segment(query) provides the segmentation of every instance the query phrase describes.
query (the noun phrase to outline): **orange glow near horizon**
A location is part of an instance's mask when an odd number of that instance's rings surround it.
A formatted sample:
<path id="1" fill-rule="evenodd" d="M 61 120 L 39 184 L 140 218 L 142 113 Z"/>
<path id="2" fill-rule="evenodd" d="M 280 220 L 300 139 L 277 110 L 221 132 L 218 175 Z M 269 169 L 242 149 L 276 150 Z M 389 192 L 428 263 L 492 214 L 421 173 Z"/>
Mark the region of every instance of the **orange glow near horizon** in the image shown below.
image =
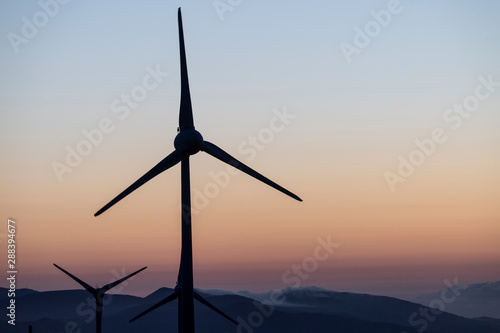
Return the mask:
<path id="1" fill-rule="evenodd" d="M 231 176 L 229 183 L 212 198 L 207 198 L 204 186 L 215 181 L 209 176 L 210 169 L 216 174 L 227 169 L 220 163 L 211 161 L 205 156 L 192 158 L 193 233 L 195 270 L 202 287 L 223 287 L 244 289 L 230 280 L 246 281 L 251 289 L 288 287 L 281 276 L 288 268 L 313 255 L 319 239 L 329 237 L 340 246 L 305 284 L 314 283 L 336 289 L 360 290 L 389 293 L 389 285 L 382 287 L 385 278 L 400 286 L 399 293 L 404 293 L 403 280 L 412 277 L 422 284 L 417 290 L 427 290 L 434 277 L 445 275 L 447 265 L 462 273 L 464 281 L 477 282 L 479 276 L 495 278 L 499 269 L 491 269 L 500 259 L 498 213 L 494 198 L 499 189 L 489 185 L 493 174 L 487 165 L 477 164 L 475 179 L 464 178 L 457 182 L 463 172 L 471 172 L 471 168 L 448 170 L 447 166 L 419 170 L 415 178 L 426 178 L 422 184 L 412 180 L 396 195 L 387 190 L 378 175 L 374 177 L 364 169 L 343 168 L 349 161 L 322 163 L 315 171 L 298 178 L 288 173 L 280 173 L 281 165 L 293 165 L 294 158 L 275 160 L 272 155 L 262 155 L 255 167 L 303 197 L 304 202 L 298 203 L 245 175 Z M 110 267 L 134 269 L 149 265 L 152 273 L 142 273 L 152 281 L 149 286 L 167 285 L 168 277 L 175 279 L 180 251 L 179 168 L 175 167 L 152 181 L 98 218 L 91 216 L 96 210 L 137 177 L 137 167 L 127 163 L 118 174 L 100 167 L 101 171 L 83 176 L 87 181 L 77 185 L 70 180 L 47 187 L 42 180 L 27 187 L 18 186 L 1 200 L 14 214 L 18 221 L 19 261 L 24 268 L 20 280 L 28 281 L 31 288 L 37 289 L 37 281 L 46 281 L 47 277 L 65 281 L 53 271 L 52 261 L 72 271 L 82 271 L 85 278 L 109 273 Z M 148 286 L 130 290 L 147 295 Z M 478 268 L 473 274 L 465 272 L 472 264 Z M 274 164 L 259 165 L 262 160 L 274 160 Z M 140 161 L 146 170 L 150 161 Z M 466 189 L 472 195 L 463 195 L 460 189 Z M 25 198 L 22 202 L 16 199 L 21 195 Z M 202 201 L 199 193 L 205 193 Z M 67 280 L 64 285 L 71 287 Z"/>
<path id="2" fill-rule="evenodd" d="M 471 2 L 408 4 L 408 10 L 348 62 L 338 45 L 353 38 L 354 29 L 375 9 L 370 2 L 325 1 L 312 6 L 305 2 L 286 3 L 267 1 L 237 8 L 223 23 L 208 2 L 183 2 L 188 70 L 196 130 L 211 142 L 303 199 L 300 203 L 246 175 L 233 173 L 233 169 L 202 151 L 190 158 L 195 283 L 196 287 L 259 290 L 292 286 L 282 276 L 295 265 L 319 261 L 301 285 L 316 285 L 332 289 L 392 294 L 407 294 L 441 289 L 443 280 L 457 277 L 462 284 L 500 280 L 500 90 L 498 33 L 497 5 L 489 2 L 478 7 Z M 148 266 L 125 291 L 145 295 L 162 286 L 174 287 L 180 259 L 180 165 L 160 174 L 97 218 L 94 213 L 173 151 L 179 117 L 180 84 L 176 2 L 167 0 L 146 6 L 135 0 L 121 3 L 119 16 L 113 3 L 89 1 L 69 6 L 16 54 L 5 37 L 0 52 L 4 71 L 0 83 L 1 106 L 0 119 L 0 247 L 5 248 L 7 217 L 17 220 L 18 285 L 40 290 L 77 287 L 51 265 L 56 263 L 93 284 L 107 282 L 120 272 Z M 26 5 L 10 0 L 8 10 L 0 11 L 4 35 L 21 30 L 22 17 L 33 17 L 37 3 Z M 162 79 L 143 99 L 116 112 L 116 101 L 141 90 L 148 69 L 161 69 Z M 314 258 L 319 239 L 329 239 L 340 246 L 321 262 Z M 460 125 L 449 121 L 450 110 L 477 98 L 477 108 L 464 116 L 454 111 Z M 424 152 L 415 142 L 429 139 L 437 128 L 447 137 Z M 96 131 L 103 120 L 111 120 L 114 130 L 101 136 Z M 401 176 L 401 160 L 410 160 L 410 156 L 422 156 Z M 391 187 L 386 178 L 389 172 L 400 177 Z M 492 81 L 480 89 L 484 97 L 476 97 L 478 83 Z M 67 157 L 79 147 L 88 147 L 81 155 Z M 0 267 L 5 272 L 7 263 L 2 257 Z M 96 24 L 87 24 L 90 12 Z M 67 166 L 58 173 L 55 164 Z M 99 139 L 89 140 L 90 131 Z"/>

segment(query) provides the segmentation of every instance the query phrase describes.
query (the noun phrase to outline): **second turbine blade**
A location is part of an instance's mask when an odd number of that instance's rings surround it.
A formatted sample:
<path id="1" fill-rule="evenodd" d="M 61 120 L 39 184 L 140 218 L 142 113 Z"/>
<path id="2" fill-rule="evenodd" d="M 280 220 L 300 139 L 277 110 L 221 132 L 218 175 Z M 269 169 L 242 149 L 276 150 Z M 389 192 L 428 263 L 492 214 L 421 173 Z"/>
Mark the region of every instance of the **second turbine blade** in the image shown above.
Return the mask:
<path id="1" fill-rule="evenodd" d="M 289 191 L 247 166 L 233 157 L 217 146 L 205 140 L 204 142 L 202 150 L 206 152 L 216 158 L 238 169 L 259 180 L 272 187 L 293 198 L 299 201 L 303 201 L 298 196 Z"/>
<path id="2" fill-rule="evenodd" d="M 132 322 L 163 305 L 168 303 L 180 297 L 180 293 L 176 292 L 173 293 L 161 301 L 152 306 L 140 314 L 128 321 L 131 322 Z"/>
<path id="3" fill-rule="evenodd" d="M 201 303 L 208 307 L 219 314 L 232 322 L 237 325 L 238 325 L 238 322 L 233 319 L 222 311 L 209 302 L 198 293 L 195 290 L 194 293 L 194 298 L 200 302 Z"/>
<path id="4" fill-rule="evenodd" d="M 144 267 L 140 269 L 118 280 L 114 282 L 108 284 L 102 287 L 101 286 L 101 290 L 105 290 L 106 291 L 111 289 L 128 279 L 146 269 L 148 267 Z"/>
<path id="5" fill-rule="evenodd" d="M 132 192 L 162 172 L 177 164 L 181 159 L 183 155 L 179 150 L 175 150 L 160 162 L 144 175 L 126 189 L 97 212 L 93 216 L 97 216 L 101 214 Z"/>
<path id="6" fill-rule="evenodd" d="M 96 289 L 93 288 L 89 285 L 72 274 L 65 270 L 61 267 L 54 263 L 53 264 L 54 266 L 66 274 L 78 283 L 83 287 L 89 292 L 94 295 L 96 294 Z"/>

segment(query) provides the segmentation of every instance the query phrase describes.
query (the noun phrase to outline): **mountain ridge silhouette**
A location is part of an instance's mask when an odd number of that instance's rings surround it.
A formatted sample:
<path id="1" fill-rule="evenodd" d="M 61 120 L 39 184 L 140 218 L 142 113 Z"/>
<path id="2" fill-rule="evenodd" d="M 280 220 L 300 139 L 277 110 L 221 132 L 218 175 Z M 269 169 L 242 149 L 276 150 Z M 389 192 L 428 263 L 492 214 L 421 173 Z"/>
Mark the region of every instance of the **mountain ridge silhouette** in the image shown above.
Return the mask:
<path id="1" fill-rule="evenodd" d="M 273 332 L 277 331 L 298 332 L 314 331 L 319 332 L 329 332 L 336 331 L 347 332 L 386 333 L 417 332 L 418 327 L 409 323 L 410 316 L 421 309 L 429 309 L 422 305 L 391 297 L 333 291 L 321 288 L 304 287 L 283 289 L 284 302 L 272 303 L 265 299 L 258 300 L 229 291 L 225 294 L 220 290 L 212 293 L 208 290 L 198 290 L 201 294 L 241 323 L 238 327 L 219 316 L 214 316 L 211 310 L 200 304 L 196 305 L 196 332 Z M 90 295 L 84 290 L 37 291 L 20 289 L 16 299 L 17 308 L 15 329 L 5 322 L 0 323 L 0 330 L 8 332 L 26 332 L 29 324 L 33 325 L 34 332 L 66 332 L 68 327 L 78 328 L 83 333 L 94 331 L 94 323 L 90 314 L 93 310 L 87 299 Z M 149 318 L 142 318 L 129 325 L 128 320 L 173 290 L 169 288 L 161 288 L 144 297 L 111 293 L 103 314 L 103 331 L 128 333 L 145 331 L 152 332 L 164 332 L 167 326 L 175 332 L 177 326 L 177 308 L 175 304 L 169 304 L 151 313 Z M 500 320 L 483 316 L 478 318 L 470 319 L 443 312 L 433 322 L 428 322 L 427 333 L 445 333 L 449 332 L 464 333 L 496 333 L 500 331 Z M 6 288 L 0 288 L 0 303 L 6 304 L 7 298 Z M 253 326 L 257 317 L 263 320 L 258 326 Z M 270 312 L 272 304 L 272 312 L 268 316 L 262 312 Z"/>

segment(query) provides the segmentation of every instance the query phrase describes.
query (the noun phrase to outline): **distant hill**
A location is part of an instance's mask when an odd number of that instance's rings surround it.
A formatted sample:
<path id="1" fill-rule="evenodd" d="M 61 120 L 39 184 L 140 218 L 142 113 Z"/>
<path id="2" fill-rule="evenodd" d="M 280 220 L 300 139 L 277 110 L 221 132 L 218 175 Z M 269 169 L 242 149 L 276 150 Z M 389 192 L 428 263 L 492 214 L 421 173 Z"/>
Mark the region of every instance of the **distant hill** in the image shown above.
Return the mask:
<path id="1" fill-rule="evenodd" d="M 301 332 L 384 333 L 414 333 L 422 329 L 427 333 L 500 333 L 500 320 L 485 317 L 470 319 L 447 313 L 433 314 L 432 310 L 422 305 L 389 297 L 340 292 L 313 287 L 287 288 L 283 290 L 256 294 L 248 292 L 199 291 L 210 301 L 239 322 L 237 326 L 195 301 L 196 331 L 202 333 L 222 332 L 233 333 Z M 72 290 L 40 292 L 24 290 L 18 290 L 16 301 L 16 327 L 9 326 L 4 319 L 0 323 L 0 332 L 28 332 L 28 325 L 33 325 L 33 333 L 57 332 L 88 333 L 95 332 L 93 300 L 85 290 Z M 127 321 L 135 316 L 171 293 L 172 289 L 162 288 L 146 297 L 111 294 L 105 302 L 103 322 L 103 332 L 131 333 L 136 332 L 177 332 L 177 302 L 170 303 L 154 311 L 131 324 Z M 0 302 L 2 307 L 7 304 L 6 289 L 0 288 Z"/>
<path id="2" fill-rule="evenodd" d="M 477 284 L 473 284 L 465 287 L 459 286 L 452 287 L 451 289 L 444 289 L 438 292 L 418 296 L 408 300 L 427 306 L 432 302 L 436 300 L 444 299 L 447 312 L 462 316 L 469 318 L 488 317 L 500 319 L 500 281 Z"/>

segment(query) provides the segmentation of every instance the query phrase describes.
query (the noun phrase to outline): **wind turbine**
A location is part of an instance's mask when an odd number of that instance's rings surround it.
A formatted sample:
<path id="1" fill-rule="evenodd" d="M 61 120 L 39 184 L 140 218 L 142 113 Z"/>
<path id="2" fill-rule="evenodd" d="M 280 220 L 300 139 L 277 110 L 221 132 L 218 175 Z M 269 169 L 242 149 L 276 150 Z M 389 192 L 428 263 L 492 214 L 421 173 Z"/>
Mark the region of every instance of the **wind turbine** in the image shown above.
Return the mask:
<path id="1" fill-rule="evenodd" d="M 103 299 L 106 292 L 114 287 L 147 268 L 148 267 L 144 267 L 125 277 L 114 282 L 108 284 L 100 288 L 94 288 L 54 263 L 53 265 L 76 281 L 94 297 L 96 301 L 96 332 L 101 333 L 102 319 L 103 303 Z"/>
<path id="2" fill-rule="evenodd" d="M 194 298 L 236 324 L 238 323 L 211 304 L 195 291 L 193 287 L 193 270 L 192 247 L 190 179 L 189 168 L 189 157 L 199 152 L 203 151 L 257 179 L 291 197 L 297 200 L 302 201 L 299 197 L 239 161 L 214 144 L 204 140 L 201 134 L 195 129 L 194 125 L 188 77 L 183 31 L 181 12 L 179 7 L 178 14 L 179 43 L 180 51 L 181 91 L 178 133 L 174 141 L 175 150 L 171 153 L 145 174 L 93 215 L 100 215 L 135 190 L 162 172 L 181 162 L 181 202 L 182 206 L 181 215 L 181 257 L 177 283 L 174 293 L 137 316 L 130 321 L 135 320 L 149 312 L 171 301 L 178 299 L 179 333 L 194 333 Z"/>

